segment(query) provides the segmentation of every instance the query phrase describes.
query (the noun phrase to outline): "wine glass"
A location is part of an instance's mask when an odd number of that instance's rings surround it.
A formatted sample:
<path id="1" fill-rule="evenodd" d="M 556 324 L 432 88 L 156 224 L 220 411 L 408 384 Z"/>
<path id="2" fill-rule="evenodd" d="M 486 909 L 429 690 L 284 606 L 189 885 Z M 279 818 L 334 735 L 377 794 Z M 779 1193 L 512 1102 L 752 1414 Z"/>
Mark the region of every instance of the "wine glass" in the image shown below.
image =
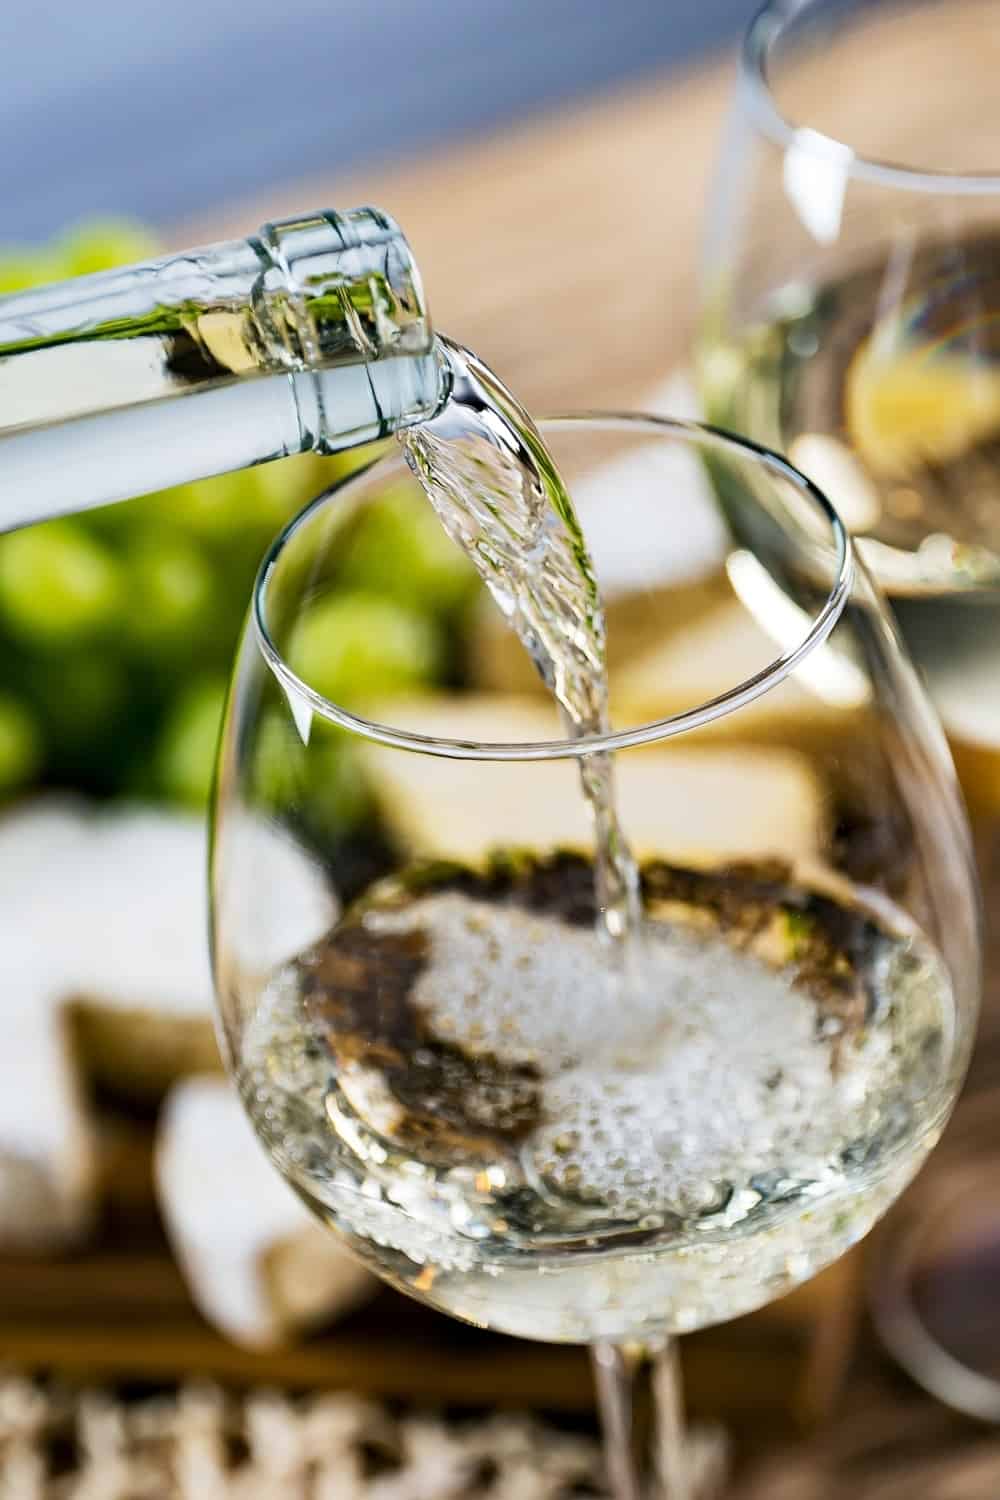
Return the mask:
<path id="1" fill-rule="evenodd" d="M 989 0 L 777 0 L 760 11 L 747 33 L 734 104 L 720 160 L 705 246 L 705 304 L 698 376 L 708 418 L 779 449 L 827 491 L 893 605 L 905 639 L 925 675 L 975 797 L 1000 811 L 1000 415 L 1000 163 L 996 158 L 995 105 L 998 56 L 995 5 Z"/>
<path id="2" fill-rule="evenodd" d="M 981 817 L 986 861 L 1000 853 L 995 821 L 1000 811 L 1000 165 L 995 156 L 996 12 L 991 0 L 793 0 L 764 6 L 748 30 L 708 220 L 702 331 L 696 364 L 708 417 L 779 449 L 824 489 L 856 537 L 859 551 L 885 592 L 948 731 L 967 795 Z M 930 1327 L 903 1339 L 902 1320 L 881 1310 L 912 1303 L 899 1242 L 887 1240 L 877 1254 L 877 1316 L 888 1341 L 920 1381 L 936 1391 L 961 1384 L 928 1374 L 930 1360 L 913 1356 L 919 1338 L 931 1347 Z M 949 1264 L 964 1260 L 960 1234 Z M 965 1216 L 979 1217 L 969 1194 Z"/>
<path id="3" fill-rule="evenodd" d="M 675 1380 L 674 1337 L 739 1315 L 782 1295 L 845 1252 L 893 1202 L 939 1137 L 965 1070 L 980 984 L 976 892 L 966 825 L 945 743 L 894 627 L 836 515 L 818 490 L 776 455 L 719 432 L 661 418 L 591 415 L 540 424 L 580 515 L 607 612 L 611 733 L 569 740 L 521 647 L 471 570 L 460 628 L 438 645 L 448 686 L 429 692 L 366 675 L 369 646 L 347 627 L 356 554 L 383 534 L 383 516 L 428 506 L 401 456 L 391 454 L 319 498 L 284 531 L 263 563 L 235 668 L 220 752 L 213 826 L 213 949 L 224 1053 L 260 1139 L 301 1197 L 381 1278 L 452 1316 L 522 1337 L 592 1345 L 614 1494 L 632 1500 L 641 1492 L 629 1434 L 634 1346 L 652 1355 L 661 1426 L 655 1461 L 662 1493 L 676 1500 L 694 1493 Z M 601 751 L 612 757 L 619 819 L 641 867 L 642 924 L 623 951 L 595 926 L 594 840 L 580 788 L 579 766 Z M 413 581 L 397 569 L 401 601 Z"/>

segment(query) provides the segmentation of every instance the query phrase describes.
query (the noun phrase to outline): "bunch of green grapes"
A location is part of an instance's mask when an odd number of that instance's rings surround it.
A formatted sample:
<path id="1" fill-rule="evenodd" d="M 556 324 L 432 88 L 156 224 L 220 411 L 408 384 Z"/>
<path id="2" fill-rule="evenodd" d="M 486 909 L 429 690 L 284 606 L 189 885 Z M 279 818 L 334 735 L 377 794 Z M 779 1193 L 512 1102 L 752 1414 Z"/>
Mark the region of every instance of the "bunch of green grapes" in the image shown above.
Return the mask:
<path id="1" fill-rule="evenodd" d="M 302 504 L 370 454 L 355 453 L 334 459 L 300 456 L 0 536 L 0 800 L 40 783 L 66 786 L 100 796 L 140 796 L 198 808 L 207 800 L 228 672 L 259 560 L 275 533 Z M 428 507 L 405 494 L 382 505 L 354 529 L 336 602 L 309 623 L 303 667 L 320 688 L 335 697 L 355 697 L 360 683 L 374 693 L 431 686 L 453 670 L 448 651 L 451 622 L 470 594 L 468 567 L 444 537 Z M 0 294 L 144 259 L 157 250 L 145 230 L 124 222 L 103 222 L 78 229 L 37 250 L 0 252 Z M 345 744 L 336 747 L 329 769 L 331 815 L 347 822 L 364 816 L 364 799 Z"/>

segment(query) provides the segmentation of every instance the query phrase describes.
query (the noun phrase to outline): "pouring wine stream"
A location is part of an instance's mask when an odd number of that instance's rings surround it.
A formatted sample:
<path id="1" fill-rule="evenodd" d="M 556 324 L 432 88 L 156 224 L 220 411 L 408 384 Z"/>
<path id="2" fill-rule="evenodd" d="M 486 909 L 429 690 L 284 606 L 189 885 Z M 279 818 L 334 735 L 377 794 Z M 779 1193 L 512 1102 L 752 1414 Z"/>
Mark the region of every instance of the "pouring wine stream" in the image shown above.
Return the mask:
<path id="1" fill-rule="evenodd" d="M 606 733 L 609 727 L 605 620 L 594 568 L 570 496 L 532 419 L 498 378 L 475 356 L 444 339 L 438 339 L 452 376 L 451 397 L 438 417 L 397 434 L 408 462 L 448 535 L 469 557 L 509 625 L 516 633 L 560 708 L 568 735 L 579 738 Z M 595 835 L 595 879 L 600 929 L 610 941 L 626 940 L 639 921 L 639 872 L 617 816 L 611 756 L 601 752 L 579 759 L 581 783 Z"/>

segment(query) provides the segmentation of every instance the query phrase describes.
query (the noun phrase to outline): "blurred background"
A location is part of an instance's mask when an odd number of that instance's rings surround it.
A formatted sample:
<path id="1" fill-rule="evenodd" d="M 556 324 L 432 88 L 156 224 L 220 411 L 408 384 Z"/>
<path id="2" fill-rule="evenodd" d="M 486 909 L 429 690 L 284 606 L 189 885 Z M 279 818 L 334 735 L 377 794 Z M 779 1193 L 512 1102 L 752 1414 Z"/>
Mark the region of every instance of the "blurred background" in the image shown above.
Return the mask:
<path id="1" fill-rule="evenodd" d="M 537 112 L 558 109 L 599 90 L 688 61 L 738 36 L 753 7 L 744 0 L 634 0 L 612 17 L 602 0 L 551 0 L 543 7 L 517 0 L 486 6 L 461 5 L 455 0 L 299 0 L 290 16 L 259 0 L 178 0 L 137 15 L 129 0 L 102 0 L 81 9 L 56 0 L 8 0 L 3 21 L 7 36 L 17 38 L 18 66 L 7 78 L 0 106 L 0 131 L 8 146 L 0 172 L 0 198 L 6 237 L 38 239 L 87 214 L 136 214 L 151 225 L 169 227 L 236 198 L 316 173 L 339 174 L 356 165 L 393 162 L 471 133 L 502 128 Z"/>
<path id="2" fill-rule="evenodd" d="M 589 1431 L 592 1393 L 584 1354 L 478 1334 L 374 1287 L 311 1222 L 261 1157 L 218 1069 L 204 928 L 206 807 L 227 677 L 258 561 L 273 535 L 304 502 L 369 455 L 300 457 L 0 537 L 0 976 L 11 1033 L 0 1053 L 0 1365 L 15 1372 L 0 1385 L 0 1467 L 77 1421 L 91 1458 L 126 1440 L 59 1395 L 43 1409 L 21 1375 L 106 1384 L 132 1399 L 195 1378 L 296 1393 L 331 1388 L 467 1408 L 537 1405 L 574 1431 Z M 289 11 L 254 0 L 177 0 L 139 9 L 129 0 L 5 0 L 0 31 L 9 40 L 0 115 L 0 294 L 255 230 L 270 215 L 375 202 L 398 217 L 415 250 L 437 326 L 487 357 L 533 411 L 620 404 L 690 413 L 693 397 L 682 371 L 697 305 L 697 265 L 705 202 L 732 89 L 734 47 L 755 6 L 745 0 L 503 0 L 479 7 L 450 0 L 301 0 Z M 858 1260 L 851 1256 L 780 1304 L 691 1340 L 684 1356 L 694 1412 L 724 1418 L 750 1452 L 811 1437 L 808 1461 L 766 1475 L 762 1493 L 822 1497 L 813 1460 L 830 1442 L 818 1437 L 852 1374 L 858 1422 L 830 1459 L 831 1470 L 869 1474 L 879 1444 L 955 1441 L 951 1420 L 853 1356 L 863 1302 Z M 373 692 L 439 685 L 467 582 L 427 518 L 389 507 L 355 551 L 326 690 L 337 698 L 363 673 Z M 178 1431 L 193 1444 L 249 1423 L 250 1450 L 272 1476 L 281 1472 L 282 1395 L 229 1416 L 203 1392 L 190 1398 Z M 410 1440 L 350 1408 L 351 1449 L 377 1455 Z M 529 1493 L 586 1493 L 593 1453 L 587 1448 Z M 328 768 L 330 799 L 342 821 L 354 815 L 357 787 L 348 763 Z M 415 1500 L 470 1494 L 444 1465 L 413 1490 Z M 518 1461 L 540 1474 L 544 1451 L 521 1431 Z M 884 1422 L 864 1426 L 873 1390 Z"/>

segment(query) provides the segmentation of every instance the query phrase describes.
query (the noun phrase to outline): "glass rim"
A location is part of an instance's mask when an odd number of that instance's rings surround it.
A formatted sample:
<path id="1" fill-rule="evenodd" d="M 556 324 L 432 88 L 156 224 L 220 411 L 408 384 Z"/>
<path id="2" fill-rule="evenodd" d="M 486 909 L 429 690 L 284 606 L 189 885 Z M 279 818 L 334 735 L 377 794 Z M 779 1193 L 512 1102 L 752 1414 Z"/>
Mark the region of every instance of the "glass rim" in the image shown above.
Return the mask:
<path id="1" fill-rule="evenodd" d="M 793 148 L 818 160 L 837 165 L 846 176 L 867 183 L 913 193 L 982 196 L 1000 195 L 1000 173 L 970 173 L 957 169 L 926 169 L 858 152 L 846 142 L 804 124 L 794 124 L 779 108 L 769 80 L 768 67 L 771 50 L 785 28 L 812 4 L 821 4 L 824 0 L 766 0 L 750 22 L 743 39 L 739 69 L 755 125 L 773 142 L 784 149 Z"/>
<path id="2" fill-rule="evenodd" d="M 482 742 L 403 730 L 355 715 L 310 687 L 290 666 L 270 634 L 266 618 L 267 592 L 284 550 L 303 527 L 340 492 L 393 461 L 384 455 L 337 481 L 308 504 L 278 534 L 262 560 L 253 588 L 251 614 L 256 644 L 289 701 L 296 700 L 310 713 L 371 741 L 391 747 L 454 759 L 500 761 L 541 761 L 576 758 L 651 744 L 706 726 L 741 709 L 778 685 L 829 637 L 841 617 L 854 580 L 855 558 L 851 540 L 838 514 L 823 492 L 793 465 L 766 447 L 708 424 L 641 413 L 594 411 L 539 419 L 541 429 L 646 432 L 649 436 L 668 435 L 689 442 L 705 442 L 750 458 L 809 498 L 829 525 L 836 552 L 834 576 L 824 602 L 812 618 L 804 637 L 753 675 L 700 705 L 636 726 L 599 735 L 526 742 Z"/>

